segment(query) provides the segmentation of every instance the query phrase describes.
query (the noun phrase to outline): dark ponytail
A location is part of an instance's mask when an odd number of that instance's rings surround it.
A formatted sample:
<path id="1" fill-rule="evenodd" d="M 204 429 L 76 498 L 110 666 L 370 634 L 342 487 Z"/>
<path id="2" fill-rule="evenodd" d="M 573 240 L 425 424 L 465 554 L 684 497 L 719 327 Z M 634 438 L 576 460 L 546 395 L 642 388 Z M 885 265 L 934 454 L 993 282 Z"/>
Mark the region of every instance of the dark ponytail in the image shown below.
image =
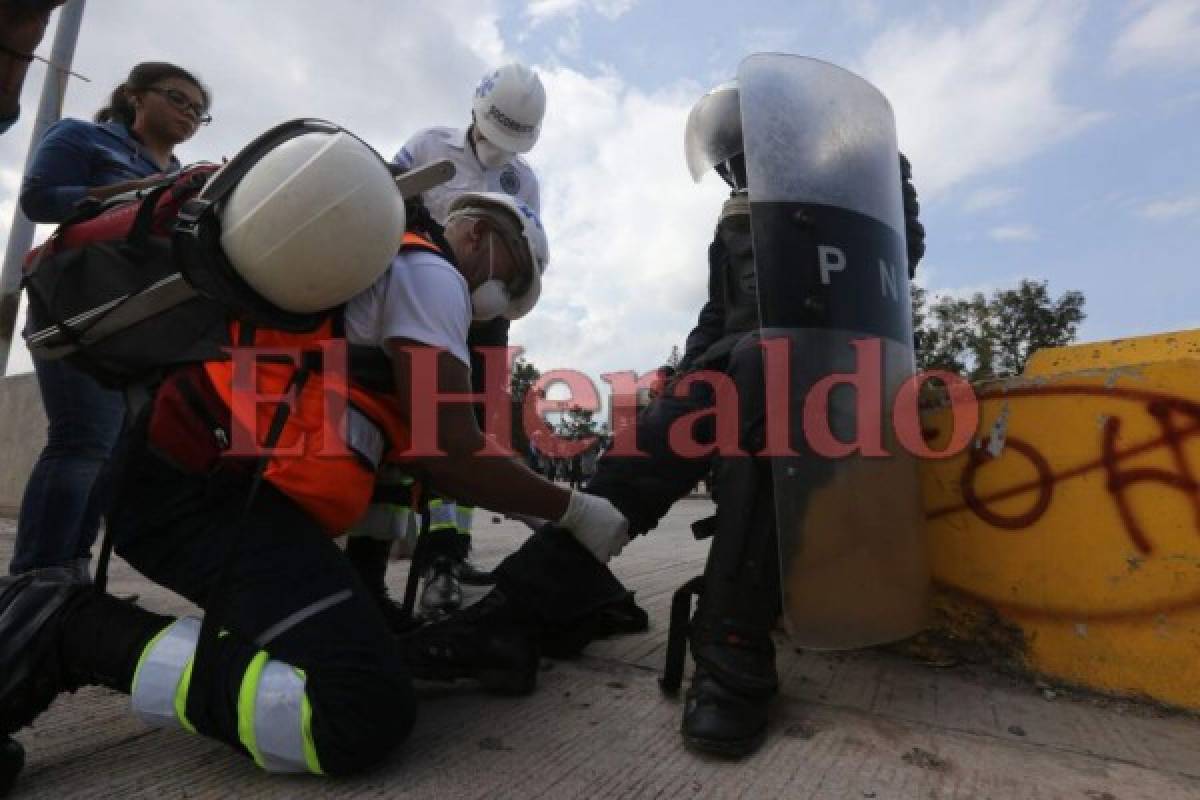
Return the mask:
<path id="1" fill-rule="evenodd" d="M 179 66 L 165 62 L 142 62 L 133 67 L 126 81 L 116 87 L 110 96 L 109 103 L 94 114 L 94 121 L 98 123 L 117 122 L 129 127 L 133 125 L 136 114 L 129 93 L 149 89 L 163 79 L 178 78 L 190 82 L 200 90 L 206 107 L 210 105 L 211 99 L 209 91 L 193 74 Z"/>

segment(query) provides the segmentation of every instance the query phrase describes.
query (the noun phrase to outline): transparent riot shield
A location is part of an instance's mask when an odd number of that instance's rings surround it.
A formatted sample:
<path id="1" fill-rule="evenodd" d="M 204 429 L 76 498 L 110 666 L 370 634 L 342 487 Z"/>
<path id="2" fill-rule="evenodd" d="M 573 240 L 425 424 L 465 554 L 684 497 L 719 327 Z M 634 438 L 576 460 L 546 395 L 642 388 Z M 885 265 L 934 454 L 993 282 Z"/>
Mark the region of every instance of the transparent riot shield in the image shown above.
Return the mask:
<path id="1" fill-rule="evenodd" d="M 749 188 L 760 316 L 764 341 L 787 342 L 787 358 L 772 365 L 768 383 L 788 390 L 773 410 L 787 415 L 786 439 L 776 438 L 772 460 L 785 616 L 789 633 L 801 647 L 836 649 L 866 646 L 910 636 L 927 624 L 929 577 L 915 459 L 899 447 L 893 420 L 893 401 L 899 389 L 914 373 L 910 303 L 898 156 L 893 114 L 885 97 L 862 78 L 827 63 L 797 56 L 765 54 L 748 57 L 740 66 L 738 78 Z"/>

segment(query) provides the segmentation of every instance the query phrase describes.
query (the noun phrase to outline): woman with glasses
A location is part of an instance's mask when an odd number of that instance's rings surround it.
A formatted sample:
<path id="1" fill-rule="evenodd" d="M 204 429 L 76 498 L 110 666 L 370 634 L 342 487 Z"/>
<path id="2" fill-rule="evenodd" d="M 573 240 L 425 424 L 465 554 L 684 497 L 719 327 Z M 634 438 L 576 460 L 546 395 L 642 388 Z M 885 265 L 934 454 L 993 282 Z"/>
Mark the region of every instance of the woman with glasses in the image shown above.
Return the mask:
<path id="1" fill-rule="evenodd" d="M 21 190 L 20 205 L 29 218 L 40 223 L 61 223 L 82 208 L 123 193 L 153 185 L 181 167 L 173 150 L 209 121 L 210 92 L 187 70 L 165 62 L 147 62 L 136 65 L 91 122 L 65 118 L 50 128 L 35 153 Z M 18 522 L 18 534 L 9 571 L 13 574 L 44 567 L 72 566 L 86 577 L 91 549 L 108 496 L 101 476 L 120 432 L 124 415 L 123 395 L 100 386 L 92 378 L 60 361 L 33 359 L 48 423 L 47 441 L 25 489 Z"/>

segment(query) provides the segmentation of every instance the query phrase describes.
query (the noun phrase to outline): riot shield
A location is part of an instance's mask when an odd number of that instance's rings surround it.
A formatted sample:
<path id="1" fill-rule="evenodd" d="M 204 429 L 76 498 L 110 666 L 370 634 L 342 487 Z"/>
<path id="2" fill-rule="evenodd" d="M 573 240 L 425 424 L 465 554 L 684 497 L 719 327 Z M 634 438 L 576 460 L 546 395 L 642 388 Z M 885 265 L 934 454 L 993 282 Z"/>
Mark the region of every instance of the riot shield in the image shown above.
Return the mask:
<path id="1" fill-rule="evenodd" d="M 899 447 L 891 413 L 896 392 L 914 373 L 910 303 L 897 144 L 893 116 L 886 98 L 865 80 L 826 62 L 795 56 L 762 53 L 743 60 L 738 74 L 762 338 L 788 342 L 785 379 L 790 448 L 777 446 L 772 460 L 785 618 L 790 635 L 801 647 L 837 649 L 867 646 L 910 636 L 927 624 L 929 584 L 916 460 Z M 837 445 L 861 439 L 882 444 L 839 456 Z M 861 391 L 877 394 L 868 410 L 860 400 Z M 859 374 L 857 387 L 832 376 Z"/>

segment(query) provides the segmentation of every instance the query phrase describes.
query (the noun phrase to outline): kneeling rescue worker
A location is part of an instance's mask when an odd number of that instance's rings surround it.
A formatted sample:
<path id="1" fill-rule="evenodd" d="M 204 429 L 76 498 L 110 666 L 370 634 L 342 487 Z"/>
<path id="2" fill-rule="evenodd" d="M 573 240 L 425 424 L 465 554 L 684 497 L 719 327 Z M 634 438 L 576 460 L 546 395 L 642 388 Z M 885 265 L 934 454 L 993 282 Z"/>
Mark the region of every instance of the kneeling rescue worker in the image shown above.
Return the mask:
<path id="1" fill-rule="evenodd" d="M 519 694 L 533 689 L 538 659 L 535 645 L 518 631 L 422 630 L 403 640 L 392 634 L 363 584 L 330 538 L 364 513 L 379 464 L 395 461 L 442 491 L 498 511 L 551 518 L 593 548 L 615 553 L 628 541 L 625 520 L 608 501 L 555 487 L 512 459 L 477 455 L 486 445 L 469 403 L 436 405 L 440 452 L 425 456 L 409 448 L 413 401 L 471 391 L 466 338 L 473 316 L 519 318 L 536 303 L 548 257 L 547 241 L 536 214 L 508 194 L 473 193 L 455 199 L 440 245 L 404 229 L 403 203 L 385 163 L 365 144 L 342 131 L 293 137 L 255 162 L 219 210 L 224 251 L 240 275 L 263 296 L 282 308 L 345 307 L 314 332 L 296 333 L 232 323 L 231 341 L 240 346 L 300 348 L 307 356 L 299 362 L 257 355 L 255 401 L 243 420 L 234 396 L 234 361 L 212 361 L 171 369 L 126 432 L 118 495 L 108 521 L 117 552 L 143 575 L 198 604 L 213 621 L 163 616 L 79 584 L 68 570 L 46 569 L 0 579 L 0 740 L 11 755 L 20 745 L 4 737 L 31 723 L 60 693 L 98 684 L 130 695 L 134 713 L 154 726 L 183 728 L 228 743 L 268 771 L 346 775 L 377 764 L 409 734 L 416 713 L 411 678 L 480 680 L 488 689 Z M 369 389 L 358 381 L 351 361 L 343 456 L 321 455 L 326 378 L 307 355 L 338 339 L 355 349 L 372 348 L 395 380 Z M 281 448 L 266 459 L 226 453 L 233 425 Z M 399 207 L 394 223 L 369 231 L 344 211 L 355 201 L 368 208 Z M 414 352 L 437 347 L 437 386 L 414 383 Z M 339 271 L 358 286 L 349 294 L 314 299 L 305 294 Z M 291 390 L 293 408 L 285 416 L 277 399 Z M 384 255 L 374 264 L 363 239 Z"/>

